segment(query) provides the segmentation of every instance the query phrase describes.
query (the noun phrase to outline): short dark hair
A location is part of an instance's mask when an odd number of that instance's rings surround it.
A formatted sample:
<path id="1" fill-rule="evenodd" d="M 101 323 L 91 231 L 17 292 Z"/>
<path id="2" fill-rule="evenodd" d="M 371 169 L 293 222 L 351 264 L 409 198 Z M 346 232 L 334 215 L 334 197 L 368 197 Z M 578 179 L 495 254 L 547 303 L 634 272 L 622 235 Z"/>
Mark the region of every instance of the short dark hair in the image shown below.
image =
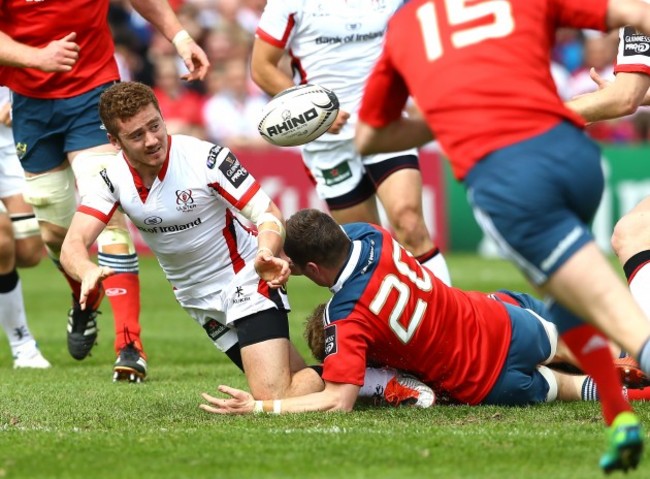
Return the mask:
<path id="1" fill-rule="evenodd" d="M 148 86 L 139 82 L 123 82 L 112 85 L 101 94 L 99 104 L 99 115 L 102 122 L 108 133 L 114 136 L 118 136 L 118 131 L 117 120 L 125 121 L 133 117 L 143 109 L 150 104 L 154 105 L 156 109 L 160 112 L 159 103 L 152 89 Z"/>
<path id="2" fill-rule="evenodd" d="M 309 262 L 331 267 L 335 266 L 347 256 L 351 243 L 349 238 L 332 217 L 325 213 L 316 209 L 303 209 L 291 216 L 286 222 L 286 238 L 284 246 L 284 251 L 295 264 L 302 268 Z"/>
<path id="3" fill-rule="evenodd" d="M 308 317 L 305 323 L 304 337 L 314 358 L 318 361 L 322 362 L 325 357 L 324 323 L 323 318 L 326 306 L 326 303 L 322 303 L 315 307 Z"/>

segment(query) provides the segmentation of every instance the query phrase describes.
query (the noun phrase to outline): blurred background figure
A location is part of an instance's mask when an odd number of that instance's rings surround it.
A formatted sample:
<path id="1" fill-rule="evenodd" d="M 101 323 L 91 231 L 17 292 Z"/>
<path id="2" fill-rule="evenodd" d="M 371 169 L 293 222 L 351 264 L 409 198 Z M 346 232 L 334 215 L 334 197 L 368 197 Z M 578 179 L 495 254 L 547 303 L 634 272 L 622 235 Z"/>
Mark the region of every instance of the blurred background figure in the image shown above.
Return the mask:
<path id="1" fill-rule="evenodd" d="M 241 59 L 232 59 L 223 64 L 222 70 L 215 74 L 220 76 L 219 89 L 215 94 L 208 99 L 203 110 L 203 116 L 209 140 L 213 142 L 236 150 L 243 148 L 265 148 L 269 146 L 259 134 L 257 127 L 262 109 L 268 101 L 268 97 L 249 83 L 250 76 L 246 62 Z"/>
<path id="2" fill-rule="evenodd" d="M 21 283 L 16 267 L 31 267 L 37 265 L 43 256 L 44 246 L 40 236 L 39 226 L 32 209 L 24 200 L 22 194 L 25 182 L 24 174 L 17 156 L 11 128 L 10 101 L 10 93 L 8 88 L 0 86 L 0 324 L 8 339 L 12 354 L 14 368 L 49 368 L 50 364 L 42 355 L 28 326 Z"/>
<path id="3" fill-rule="evenodd" d="M 181 80 L 176 56 L 158 56 L 154 62 L 154 85 L 153 89 L 159 102 L 160 108 L 167 125 L 170 134 L 182 134 L 195 136 L 202 139 L 206 138 L 202 114 L 204 102 L 202 95 L 188 87 L 188 83 Z"/>

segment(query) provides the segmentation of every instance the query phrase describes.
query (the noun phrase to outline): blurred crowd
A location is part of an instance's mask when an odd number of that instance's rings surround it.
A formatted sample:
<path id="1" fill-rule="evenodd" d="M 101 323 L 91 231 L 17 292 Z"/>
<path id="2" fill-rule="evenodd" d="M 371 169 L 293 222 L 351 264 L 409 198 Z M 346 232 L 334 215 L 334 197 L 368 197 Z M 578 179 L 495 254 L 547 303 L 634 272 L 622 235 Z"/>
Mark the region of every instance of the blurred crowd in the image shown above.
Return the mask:
<path id="1" fill-rule="evenodd" d="M 185 68 L 169 42 L 147 24 L 130 6 L 128 0 L 111 0 L 109 18 L 116 44 L 116 54 L 123 79 L 141 81 L 153 87 L 159 99 L 171 133 L 188 133 L 233 148 L 260 148 L 268 146 L 256 131 L 259 112 L 269 98 L 252 82 L 249 71 L 249 58 L 257 24 L 265 5 L 265 0 L 170 0 L 185 28 L 205 50 L 211 62 L 211 70 L 205 82 L 185 83 L 178 77 Z M 596 32 L 565 29 L 558 31 L 557 43 L 553 53 L 552 72 L 561 96 L 566 99 L 594 90 L 596 86 L 589 76 L 591 66 L 604 78 L 611 80 L 616 56 L 618 37 L 616 32 L 606 35 Z M 629 117 L 590 125 L 588 131 L 595 140 L 607 143 L 640 143 L 650 140 L 650 109 L 641 108 L 637 113 Z"/>

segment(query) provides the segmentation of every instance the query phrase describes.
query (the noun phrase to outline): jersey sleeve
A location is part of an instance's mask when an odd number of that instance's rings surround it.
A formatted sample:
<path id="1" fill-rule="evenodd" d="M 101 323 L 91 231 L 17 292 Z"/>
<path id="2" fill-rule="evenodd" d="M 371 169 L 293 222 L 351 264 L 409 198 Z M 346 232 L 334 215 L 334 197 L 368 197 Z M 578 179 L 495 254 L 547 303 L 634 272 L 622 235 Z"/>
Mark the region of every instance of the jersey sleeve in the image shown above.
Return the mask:
<path id="1" fill-rule="evenodd" d="M 389 38 L 387 35 L 387 40 L 382 53 L 367 81 L 359 111 L 359 119 L 365 123 L 375 128 L 383 127 L 400 117 L 409 97 L 409 93 L 403 78 L 394 68 L 390 60 L 388 44 Z"/>
<path id="2" fill-rule="evenodd" d="M 240 212 L 252 201 L 270 201 L 268 197 L 261 189 L 259 184 L 255 179 L 240 162 L 236 156 L 227 148 L 213 144 L 209 151 L 206 164 L 208 180 L 208 185 L 231 206 Z"/>
<path id="3" fill-rule="evenodd" d="M 366 363 L 366 352 L 368 342 L 359 323 L 350 318 L 346 318 L 332 323 L 325 327 L 325 358 L 323 364 L 323 379 L 330 382 L 350 384 L 362 386 L 364 382 Z"/>
<path id="4" fill-rule="evenodd" d="M 89 193 L 83 196 L 77 211 L 93 216 L 100 220 L 106 224 L 108 222 L 119 205 L 119 194 L 114 182 L 112 181 L 108 170 L 105 167 L 98 175 L 87 181 L 93 182 L 92 187 L 88 189 Z"/>
<path id="5" fill-rule="evenodd" d="M 261 17 L 256 30 L 256 36 L 262 40 L 278 48 L 286 49 L 290 37 L 296 26 L 300 4 L 300 2 L 295 0 L 268 0 Z"/>
<path id="6" fill-rule="evenodd" d="M 592 0 L 588 1 L 582 0 L 549 0 L 549 7 L 557 26 L 561 27 L 582 28 L 597 30 L 603 32 L 608 31 L 606 19 L 608 0 Z"/>
<path id="7" fill-rule="evenodd" d="M 615 69 L 615 73 L 621 72 L 650 74 L 650 37 L 639 32 L 629 26 L 627 26 L 619 30 L 619 44 Z"/>

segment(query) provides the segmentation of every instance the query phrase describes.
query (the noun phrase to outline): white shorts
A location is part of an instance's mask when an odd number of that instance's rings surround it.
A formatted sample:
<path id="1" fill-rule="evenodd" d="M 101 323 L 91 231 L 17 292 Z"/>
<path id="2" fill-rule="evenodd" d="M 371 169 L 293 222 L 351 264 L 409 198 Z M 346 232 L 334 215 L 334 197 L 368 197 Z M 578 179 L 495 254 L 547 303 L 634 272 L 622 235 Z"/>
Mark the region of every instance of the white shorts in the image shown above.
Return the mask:
<path id="1" fill-rule="evenodd" d="M 16 153 L 15 146 L 11 144 L 0 148 L 0 198 L 5 198 L 23 193 L 25 182 L 24 172 Z"/>
<path id="2" fill-rule="evenodd" d="M 363 156 L 358 154 L 354 145 L 354 139 L 340 141 L 312 143 L 302 149 L 302 160 L 309 170 L 315 182 L 316 190 L 320 198 L 324 200 L 341 197 L 351 192 L 359 185 L 366 173 L 365 165 L 376 164 L 396 157 L 408 155 L 417 155 L 417 150 L 413 149 L 400 152 L 385 153 Z"/>
<path id="3" fill-rule="evenodd" d="M 269 289 L 256 273 L 252 261 L 246 267 L 237 274 L 222 290 L 199 297 L 189 297 L 177 298 L 186 312 L 202 326 L 219 350 L 225 352 L 238 342 L 236 330 L 232 323 L 237 320 L 265 310 L 274 309 L 289 311 L 290 307 L 285 290 Z"/>

